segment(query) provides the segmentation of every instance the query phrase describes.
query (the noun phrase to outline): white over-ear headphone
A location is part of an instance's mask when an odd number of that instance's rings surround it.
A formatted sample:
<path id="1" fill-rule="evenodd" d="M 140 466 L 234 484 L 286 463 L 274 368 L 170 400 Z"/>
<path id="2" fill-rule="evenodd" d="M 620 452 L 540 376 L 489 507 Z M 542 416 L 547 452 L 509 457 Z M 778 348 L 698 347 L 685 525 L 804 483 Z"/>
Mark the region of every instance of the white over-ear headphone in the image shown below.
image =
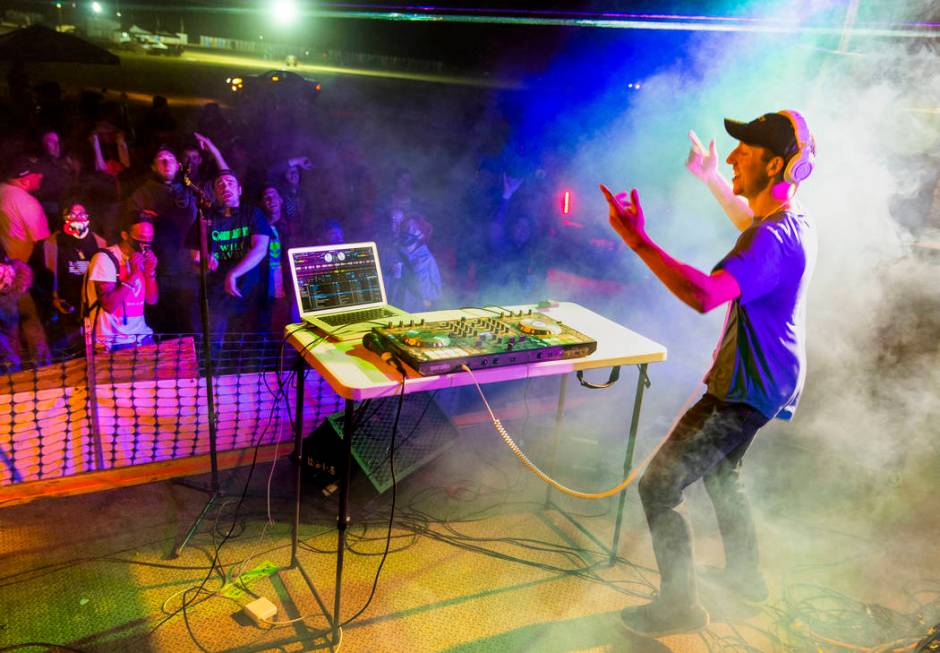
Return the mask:
<path id="1" fill-rule="evenodd" d="M 805 120 L 800 113 L 792 110 L 782 110 L 777 113 L 784 116 L 791 122 L 793 127 L 798 149 L 790 158 L 783 173 L 784 180 L 792 184 L 798 184 L 808 178 L 814 169 L 815 141 L 809 129 Z"/>

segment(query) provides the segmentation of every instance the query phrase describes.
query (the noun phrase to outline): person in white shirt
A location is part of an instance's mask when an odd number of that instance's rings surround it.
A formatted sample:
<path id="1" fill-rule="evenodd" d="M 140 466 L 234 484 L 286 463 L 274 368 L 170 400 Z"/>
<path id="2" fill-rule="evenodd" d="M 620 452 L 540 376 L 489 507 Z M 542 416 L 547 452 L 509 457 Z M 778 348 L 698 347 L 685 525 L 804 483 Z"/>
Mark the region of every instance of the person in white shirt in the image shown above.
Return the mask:
<path id="1" fill-rule="evenodd" d="M 85 328 L 91 328 L 96 347 L 110 351 L 151 343 L 153 331 L 147 324 L 144 315 L 144 304 L 153 305 L 160 299 L 156 273 L 158 261 L 151 248 L 154 234 L 151 212 L 142 211 L 131 215 L 125 229 L 121 233 L 122 240 L 117 244 L 99 251 L 91 260 L 86 277 L 85 290 L 88 321 Z"/>

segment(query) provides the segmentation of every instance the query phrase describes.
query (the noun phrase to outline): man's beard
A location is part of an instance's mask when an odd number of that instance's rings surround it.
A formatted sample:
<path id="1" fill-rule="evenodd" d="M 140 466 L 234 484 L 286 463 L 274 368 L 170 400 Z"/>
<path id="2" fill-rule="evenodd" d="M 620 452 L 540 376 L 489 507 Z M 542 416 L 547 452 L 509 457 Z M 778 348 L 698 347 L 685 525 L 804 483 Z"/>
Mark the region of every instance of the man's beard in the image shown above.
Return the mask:
<path id="1" fill-rule="evenodd" d="M 763 171 L 759 171 L 750 181 L 745 188 L 742 183 L 742 195 L 747 198 L 752 198 L 756 197 L 768 187 L 771 186 L 772 178 Z"/>

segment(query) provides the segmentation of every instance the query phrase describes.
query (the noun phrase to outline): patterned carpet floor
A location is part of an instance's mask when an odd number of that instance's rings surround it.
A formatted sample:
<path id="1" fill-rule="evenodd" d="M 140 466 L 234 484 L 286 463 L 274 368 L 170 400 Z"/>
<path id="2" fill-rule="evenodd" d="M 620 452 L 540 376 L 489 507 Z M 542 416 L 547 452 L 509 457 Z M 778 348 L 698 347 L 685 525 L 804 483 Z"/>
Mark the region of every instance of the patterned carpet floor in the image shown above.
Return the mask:
<path id="1" fill-rule="evenodd" d="M 388 536 L 392 491 L 377 493 L 361 472 L 354 480 L 342 588 L 342 637 L 333 648 L 345 652 L 446 652 L 450 653 L 636 651 L 810 651 L 862 650 L 897 639 L 899 650 L 910 650 L 939 618 L 939 558 L 930 479 L 918 475 L 877 488 L 846 488 L 836 468 L 829 483 L 812 490 L 763 475 L 751 481 L 771 599 L 762 606 L 752 606 L 703 586 L 702 598 L 713 619 L 706 631 L 651 640 L 627 635 L 619 625 L 618 611 L 653 598 L 659 581 L 635 487 L 628 489 L 616 562 L 611 566 L 602 547 L 610 545 L 617 499 L 589 502 L 552 496 L 583 528 L 545 504 L 546 491 L 488 431 L 463 429 L 459 443 L 399 482 L 395 498 L 395 521 Z M 305 480 L 298 557 L 303 570 L 291 568 L 292 468 L 283 456 L 276 463 L 222 473 L 224 494 L 212 503 L 195 536 L 175 559 L 172 551 L 207 500 L 207 493 L 172 481 L 70 497 L 50 498 L 0 510 L 0 650 L 157 651 L 330 651 L 329 623 L 304 579 L 304 572 L 327 607 L 333 608 L 336 552 L 336 495 L 323 496 L 322 483 Z M 722 564 L 721 543 L 705 493 L 694 485 L 686 501 L 696 533 L 697 563 Z M 585 465 L 566 461 L 559 472 L 565 482 L 593 489 L 617 483 L 617 465 L 601 456 Z M 806 453 L 787 449 L 768 438 L 748 453 L 752 470 L 803 464 Z M 257 625 L 246 617 L 242 606 L 262 596 L 276 606 L 275 624 Z"/>

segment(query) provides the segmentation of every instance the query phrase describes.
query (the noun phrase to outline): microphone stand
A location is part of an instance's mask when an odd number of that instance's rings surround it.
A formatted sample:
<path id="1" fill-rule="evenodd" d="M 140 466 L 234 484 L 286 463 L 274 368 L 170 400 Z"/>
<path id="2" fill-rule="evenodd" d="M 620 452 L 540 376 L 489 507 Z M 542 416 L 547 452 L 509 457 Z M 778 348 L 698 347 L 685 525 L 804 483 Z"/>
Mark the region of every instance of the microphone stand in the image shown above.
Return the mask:
<path id="1" fill-rule="evenodd" d="M 208 490 L 210 495 L 202 510 L 195 519 L 182 540 L 173 550 L 173 557 L 178 557 L 194 534 L 216 500 L 222 496 L 218 470 L 216 421 L 217 417 L 214 399 L 213 367 L 208 296 L 208 258 L 209 254 L 207 228 L 209 221 L 204 212 L 212 205 L 212 199 L 189 178 L 188 171 L 184 169 L 182 180 L 185 186 L 194 192 L 197 202 L 197 216 L 199 236 L 200 307 L 203 342 L 203 350 L 208 417 L 208 425 L 210 452 L 211 478 Z"/>

